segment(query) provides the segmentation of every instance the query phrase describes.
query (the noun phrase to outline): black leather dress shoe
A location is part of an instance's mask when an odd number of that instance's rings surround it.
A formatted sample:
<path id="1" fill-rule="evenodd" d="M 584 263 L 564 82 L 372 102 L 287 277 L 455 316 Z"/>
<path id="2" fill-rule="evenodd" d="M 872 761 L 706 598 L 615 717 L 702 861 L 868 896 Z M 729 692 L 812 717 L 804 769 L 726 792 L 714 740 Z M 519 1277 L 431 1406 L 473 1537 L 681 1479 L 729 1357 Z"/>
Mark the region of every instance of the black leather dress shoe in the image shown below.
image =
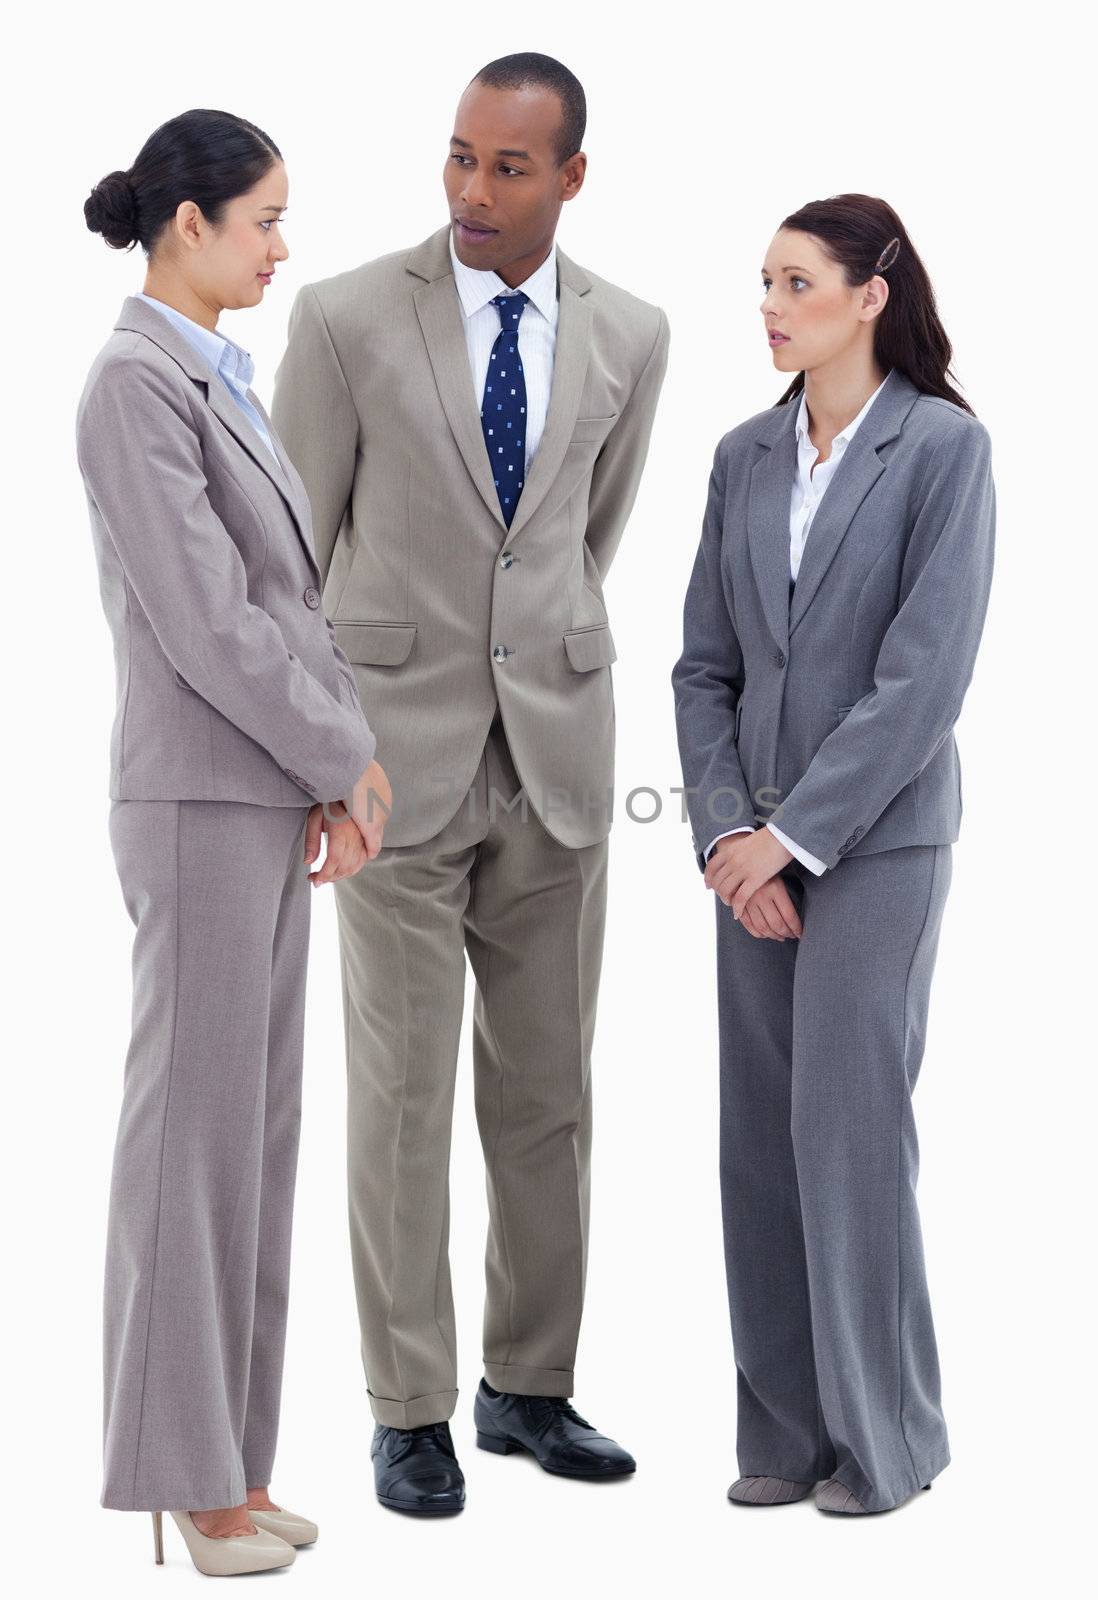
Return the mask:
<path id="1" fill-rule="evenodd" d="M 454 1451 L 448 1422 L 407 1429 L 376 1425 L 371 1449 L 377 1497 L 381 1504 L 396 1511 L 417 1515 L 442 1516 L 455 1514 L 463 1509 L 465 1498 L 464 1479 Z"/>
<path id="2" fill-rule="evenodd" d="M 497 1392 L 482 1379 L 474 1401 L 474 1418 L 477 1430 L 477 1444 L 481 1449 L 504 1455 L 521 1450 L 531 1453 L 545 1471 L 566 1477 L 595 1480 L 621 1477 L 635 1472 L 635 1459 L 614 1441 L 600 1434 L 562 1398 L 523 1396 Z"/>

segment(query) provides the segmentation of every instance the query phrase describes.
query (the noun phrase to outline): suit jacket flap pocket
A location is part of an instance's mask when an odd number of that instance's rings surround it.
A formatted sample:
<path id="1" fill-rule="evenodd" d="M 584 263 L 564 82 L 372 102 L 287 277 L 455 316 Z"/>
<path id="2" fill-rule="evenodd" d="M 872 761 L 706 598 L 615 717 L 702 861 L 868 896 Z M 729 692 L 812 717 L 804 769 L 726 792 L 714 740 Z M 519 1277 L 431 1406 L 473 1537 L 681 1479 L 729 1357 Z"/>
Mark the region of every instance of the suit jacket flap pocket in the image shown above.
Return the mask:
<path id="1" fill-rule="evenodd" d="M 571 666 L 577 671 L 583 672 L 610 665 L 617 657 L 609 625 L 599 625 L 571 631 L 562 636 Z"/>
<path id="2" fill-rule="evenodd" d="M 571 443 L 599 442 L 607 436 L 618 419 L 619 412 L 600 416 L 581 416 L 575 420 L 571 436 Z"/>
<path id="3" fill-rule="evenodd" d="M 336 641 L 353 664 L 397 665 L 403 663 L 410 653 L 417 629 L 417 624 L 387 622 L 334 622 Z"/>

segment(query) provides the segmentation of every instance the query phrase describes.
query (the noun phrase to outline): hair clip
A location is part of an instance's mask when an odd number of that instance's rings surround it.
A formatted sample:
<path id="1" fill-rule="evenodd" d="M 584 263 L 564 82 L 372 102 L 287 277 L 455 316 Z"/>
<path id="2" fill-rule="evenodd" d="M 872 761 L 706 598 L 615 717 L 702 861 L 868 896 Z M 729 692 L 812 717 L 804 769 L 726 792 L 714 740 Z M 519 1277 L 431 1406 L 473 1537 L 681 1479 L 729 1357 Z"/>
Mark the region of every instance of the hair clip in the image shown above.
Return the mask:
<path id="1" fill-rule="evenodd" d="M 894 237 L 885 246 L 875 264 L 874 271 L 879 273 L 884 271 L 893 264 L 899 252 L 900 242 L 899 237 Z"/>

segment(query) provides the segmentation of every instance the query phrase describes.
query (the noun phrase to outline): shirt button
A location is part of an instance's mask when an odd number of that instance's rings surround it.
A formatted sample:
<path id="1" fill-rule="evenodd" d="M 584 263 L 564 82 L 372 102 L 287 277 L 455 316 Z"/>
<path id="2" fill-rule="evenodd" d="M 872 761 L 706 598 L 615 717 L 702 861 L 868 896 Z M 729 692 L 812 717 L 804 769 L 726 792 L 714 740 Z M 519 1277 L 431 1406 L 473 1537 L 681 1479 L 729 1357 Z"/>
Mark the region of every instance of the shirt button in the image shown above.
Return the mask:
<path id="1" fill-rule="evenodd" d="M 309 587 L 304 592 L 303 598 L 306 605 L 311 609 L 316 609 L 320 606 L 321 598 L 320 594 L 315 588 Z"/>
<path id="2" fill-rule="evenodd" d="M 513 564 L 515 559 L 512 552 L 506 550 L 499 555 L 499 562 L 502 568 L 509 569 Z"/>

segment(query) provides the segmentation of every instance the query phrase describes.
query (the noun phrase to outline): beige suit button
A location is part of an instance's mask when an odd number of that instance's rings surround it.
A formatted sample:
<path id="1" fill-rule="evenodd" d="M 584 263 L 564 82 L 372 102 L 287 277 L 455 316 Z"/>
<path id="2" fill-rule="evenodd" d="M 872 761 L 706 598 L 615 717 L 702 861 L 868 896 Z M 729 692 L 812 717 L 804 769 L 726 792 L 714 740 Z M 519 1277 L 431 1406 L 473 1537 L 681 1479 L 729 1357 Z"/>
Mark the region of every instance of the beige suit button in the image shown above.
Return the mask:
<path id="1" fill-rule="evenodd" d="M 502 662 L 506 660 L 509 654 L 514 653 L 502 644 L 496 644 L 493 649 L 493 659 L 497 662 Z"/>
<path id="2" fill-rule="evenodd" d="M 309 587 L 304 592 L 303 598 L 306 605 L 311 609 L 317 609 L 320 605 L 321 601 L 321 597 L 318 591 L 314 587 Z"/>
<path id="3" fill-rule="evenodd" d="M 502 568 L 509 569 L 513 564 L 515 559 L 512 552 L 508 550 L 501 553 L 499 557 L 499 562 Z"/>

